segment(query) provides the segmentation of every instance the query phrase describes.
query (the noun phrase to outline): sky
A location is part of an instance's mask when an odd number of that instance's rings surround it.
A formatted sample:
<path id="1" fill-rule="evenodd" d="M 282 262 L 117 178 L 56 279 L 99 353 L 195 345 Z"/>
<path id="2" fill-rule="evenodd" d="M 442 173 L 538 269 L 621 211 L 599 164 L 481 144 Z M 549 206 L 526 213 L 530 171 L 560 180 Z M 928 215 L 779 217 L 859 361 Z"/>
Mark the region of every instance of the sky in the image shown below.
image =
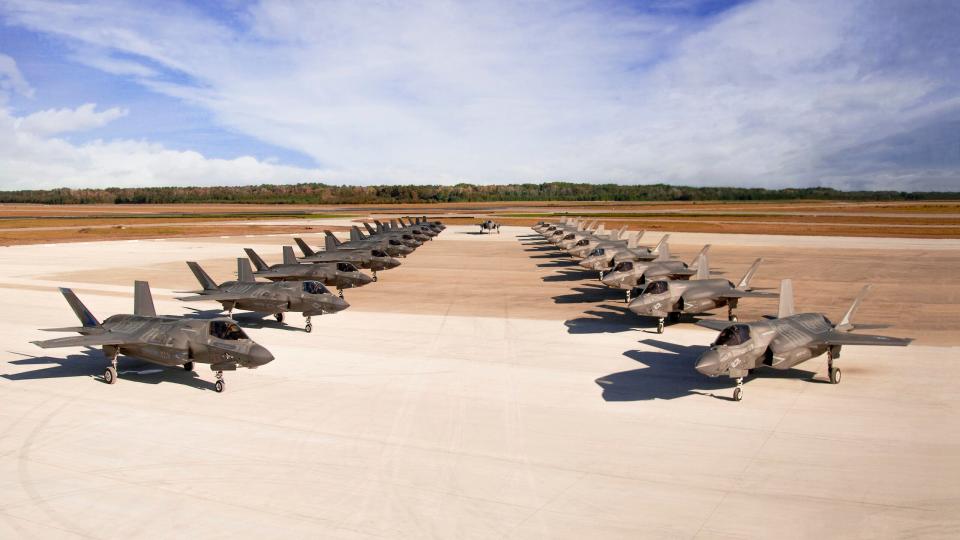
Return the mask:
<path id="1" fill-rule="evenodd" d="M 177 2 L 0 0 L 0 190 L 18 189 L 323 182 L 341 184 L 432 184 L 567 181 L 726 186 L 960 191 L 960 5 L 955 0 L 792 0 L 508 1 L 381 0 L 376 2 L 276 1 Z"/>

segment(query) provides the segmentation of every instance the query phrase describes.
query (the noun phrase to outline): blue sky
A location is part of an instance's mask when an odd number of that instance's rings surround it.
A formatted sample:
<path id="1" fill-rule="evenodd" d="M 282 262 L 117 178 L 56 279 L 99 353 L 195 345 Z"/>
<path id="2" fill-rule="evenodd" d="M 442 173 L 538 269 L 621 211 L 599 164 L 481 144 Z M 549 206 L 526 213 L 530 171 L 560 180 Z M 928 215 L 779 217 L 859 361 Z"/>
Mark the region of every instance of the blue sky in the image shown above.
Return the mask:
<path id="1" fill-rule="evenodd" d="M 158 185 L 211 185 L 309 181 L 344 183 L 415 183 L 575 181 L 776 187 L 821 185 L 848 189 L 960 190 L 960 4 L 950 1 L 829 1 L 811 0 L 595 2 L 558 0 L 531 2 L 228 2 L 224 3 L 62 2 L 0 0 L 0 189 Z"/>

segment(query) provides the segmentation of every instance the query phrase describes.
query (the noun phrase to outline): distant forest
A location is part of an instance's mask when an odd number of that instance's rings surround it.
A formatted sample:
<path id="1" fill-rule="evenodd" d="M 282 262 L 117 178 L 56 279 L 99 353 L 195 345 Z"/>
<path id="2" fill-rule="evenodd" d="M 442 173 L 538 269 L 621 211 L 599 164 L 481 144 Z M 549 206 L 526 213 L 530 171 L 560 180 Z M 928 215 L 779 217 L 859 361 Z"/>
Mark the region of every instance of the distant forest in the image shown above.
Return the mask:
<path id="1" fill-rule="evenodd" d="M 128 188 L 0 191 L 0 203 L 87 204 L 247 203 L 305 204 L 442 203 L 516 201 L 754 201 L 803 199 L 857 201 L 888 201 L 960 199 L 959 192 L 841 191 L 829 188 L 766 189 L 757 188 L 672 186 L 664 184 L 634 185 L 551 182 L 539 184 L 476 185 L 469 184 L 445 185 L 417 185 L 341 186 L 316 183 L 273 185 L 207 187 L 162 187 Z"/>

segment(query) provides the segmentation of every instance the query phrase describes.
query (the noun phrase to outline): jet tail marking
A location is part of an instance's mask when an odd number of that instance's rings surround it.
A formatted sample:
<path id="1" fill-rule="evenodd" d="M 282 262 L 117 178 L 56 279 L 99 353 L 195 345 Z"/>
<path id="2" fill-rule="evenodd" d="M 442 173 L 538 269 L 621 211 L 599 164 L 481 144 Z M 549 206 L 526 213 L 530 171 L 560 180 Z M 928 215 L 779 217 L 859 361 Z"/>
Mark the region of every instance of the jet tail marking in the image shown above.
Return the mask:
<path id="1" fill-rule="evenodd" d="M 866 284 L 861 290 L 841 320 L 841 322 L 834 328 L 844 331 L 852 330 L 854 326 L 851 321 L 854 314 L 869 291 L 872 285 Z"/>
<path id="2" fill-rule="evenodd" d="M 315 253 L 311 247 L 301 238 L 295 237 L 294 240 L 297 244 L 301 250 L 305 257 L 309 257 Z"/>
<path id="3" fill-rule="evenodd" d="M 779 303 L 777 318 L 783 318 L 791 316 L 795 314 L 794 299 L 792 283 L 792 279 L 785 279 L 781 280 Z"/>
<path id="4" fill-rule="evenodd" d="M 148 281 L 135 281 L 134 286 L 134 315 L 150 317 L 157 317 Z"/>
<path id="5" fill-rule="evenodd" d="M 269 265 L 251 248 L 244 248 L 244 250 L 247 254 L 250 260 L 253 264 L 257 271 L 262 271 L 269 270 Z"/>
<path id="6" fill-rule="evenodd" d="M 237 268 L 238 282 L 247 282 L 245 283 L 255 282 L 255 278 L 251 267 L 249 259 L 243 258 L 237 258 Z"/>
<path id="7" fill-rule="evenodd" d="M 692 269 L 697 269 L 699 260 L 701 255 L 707 255 L 711 247 L 711 244 L 706 244 L 701 250 L 696 257 L 693 262 L 691 266 Z"/>
<path id="8" fill-rule="evenodd" d="M 294 265 L 298 264 L 294 251 L 292 246 L 282 246 L 283 258 L 283 264 L 288 265 Z"/>
<path id="9" fill-rule="evenodd" d="M 744 289 L 749 289 L 749 284 L 763 260 L 762 258 L 757 258 L 740 281 L 737 288 Z"/>
<path id="10" fill-rule="evenodd" d="M 204 291 L 215 290 L 219 287 L 217 284 L 200 266 L 197 262 L 188 261 L 187 264 L 203 288 Z M 248 250 L 248 254 L 253 251 L 252 250 Z"/>
<path id="11" fill-rule="evenodd" d="M 67 288 L 60 288 L 61 292 L 76 315 L 81 322 L 84 328 L 96 328 L 101 327 L 100 323 L 96 318 L 89 310 L 79 299 L 71 289 Z"/>

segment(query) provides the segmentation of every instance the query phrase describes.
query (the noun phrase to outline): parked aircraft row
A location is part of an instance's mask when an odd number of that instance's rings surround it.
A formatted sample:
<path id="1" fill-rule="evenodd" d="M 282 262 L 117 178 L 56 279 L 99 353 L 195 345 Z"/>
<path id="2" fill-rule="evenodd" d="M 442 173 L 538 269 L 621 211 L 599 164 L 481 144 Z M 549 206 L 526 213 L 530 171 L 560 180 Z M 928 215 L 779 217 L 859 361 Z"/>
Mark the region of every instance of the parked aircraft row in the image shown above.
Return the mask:
<path id="1" fill-rule="evenodd" d="M 368 235 L 353 226 L 350 241 L 340 242 L 330 231 L 326 231 L 326 250 L 314 250 L 301 239 L 295 238 L 304 255 L 296 258 L 292 246 L 283 246 L 283 264 L 268 265 L 251 249 L 245 249 L 248 258 L 237 258 L 237 279 L 217 284 L 196 261 L 186 262 L 202 288 L 178 299 L 185 302 L 214 301 L 220 303 L 227 316 L 204 319 L 194 317 L 157 315 L 148 282 L 135 281 L 133 314 L 114 315 L 100 322 L 69 288 L 60 288 L 61 292 L 81 323 L 79 327 L 57 328 L 47 330 L 76 332 L 81 335 L 32 342 L 42 348 L 71 347 L 102 347 L 109 363 L 103 374 L 104 381 L 113 385 L 117 379 L 117 358 L 122 354 L 167 366 L 181 366 L 191 372 L 196 362 L 209 364 L 216 375 L 215 390 L 221 393 L 225 387 L 223 372 L 235 370 L 239 367 L 254 368 L 272 361 L 274 357 L 266 348 L 250 339 L 232 318 L 233 309 L 240 309 L 272 315 L 282 324 L 285 312 L 300 312 L 306 317 L 305 332 L 312 332 L 311 316 L 342 311 L 350 306 L 343 297 L 343 289 L 362 286 L 377 280 L 377 272 L 399 266 L 396 256 L 404 257 L 445 229 L 444 224 L 422 218 L 393 220 L 386 224 L 375 221 L 376 228 L 364 222 Z M 335 286 L 340 294 L 333 295 L 325 286 Z M 372 270 L 372 277 L 360 272 L 358 267 Z M 270 281 L 257 281 L 258 276 Z"/>
<path id="2" fill-rule="evenodd" d="M 834 385 L 841 381 L 841 370 L 833 365 L 844 345 L 870 345 L 907 346 L 912 340 L 875 335 L 855 334 L 851 330 L 884 327 L 877 325 L 853 325 L 852 318 L 870 287 L 865 286 L 839 323 L 833 324 L 823 313 L 795 313 L 792 280 L 782 279 L 779 294 L 751 289 L 750 283 L 763 259 L 757 259 L 737 283 L 711 276 L 708 259 L 709 245 L 704 246 L 695 260 L 689 265 L 670 256 L 667 234 L 654 247 L 639 246 L 643 231 L 624 238 L 626 228 L 606 233 L 603 224 L 565 218 L 555 223 L 540 222 L 532 229 L 570 256 L 578 259 L 581 267 L 598 271 L 601 282 L 610 287 L 624 290 L 630 311 L 637 315 L 657 318 L 657 333 L 663 333 L 665 320 L 678 321 L 684 315 L 705 315 L 718 308 L 727 307 L 727 320 L 699 319 L 695 324 L 721 332 L 694 365 L 698 372 L 711 377 L 726 375 L 737 380 L 732 399 L 740 401 L 743 395 L 743 378 L 758 368 L 789 369 L 806 360 L 827 354 L 829 379 Z M 779 307 L 777 315 L 766 315 L 763 320 L 740 323 L 734 312 L 741 299 L 779 297 Z"/>

